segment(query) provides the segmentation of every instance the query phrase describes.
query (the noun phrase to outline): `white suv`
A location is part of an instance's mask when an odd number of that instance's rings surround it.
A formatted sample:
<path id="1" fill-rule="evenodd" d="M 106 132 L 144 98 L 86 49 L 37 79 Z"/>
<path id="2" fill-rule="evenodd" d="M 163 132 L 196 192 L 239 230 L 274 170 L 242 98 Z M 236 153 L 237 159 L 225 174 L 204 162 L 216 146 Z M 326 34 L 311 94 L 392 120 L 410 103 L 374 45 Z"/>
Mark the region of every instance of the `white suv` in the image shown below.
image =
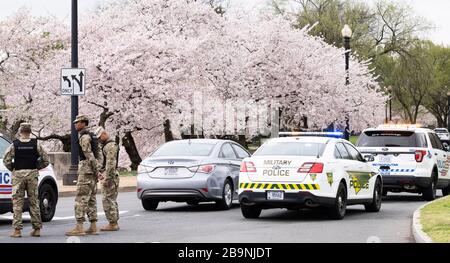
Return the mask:
<path id="1" fill-rule="evenodd" d="M 436 128 L 434 130 L 439 138 L 443 143 L 447 143 L 447 145 L 450 141 L 450 135 L 447 129 L 445 128 Z"/>
<path id="2" fill-rule="evenodd" d="M 364 156 L 370 154 L 374 156 L 373 166 L 378 169 L 383 178 L 383 194 L 386 195 L 388 191 L 393 192 L 405 192 L 422 193 L 424 199 L 428 201 L 436 199 L 436 189 L 442 189 L 444 197 L 450 193 L 450 179 L 449 170 L 450 154 L 447 147 L 442 144 L 435 132 L 429 129 L 419 128 L 412 126 L 393 126 L 383 125 L 375 129 L 368 129 L 363 131 L 356 145 Z"/>
<path id="3" fill-rule="evenodd" d="M 47 222 L 51 221 L 55 213 L 58 199 L 58 190 L 56 178 L 51 164 L 47 167 L 39 171 L 39 185 L 38 196 L 40 204 L 41 216 L 43 222 Z M 3 156 L 6 150 L 12 143 L 0 133 L 0 214 L 12 212 L 12 202 L 11 198 L 12 192 L 12 173 L 6 169 L 3 163 Z M 26 199 L 24 206 L 25 211 L 29 210 L 28 200 Z"/>

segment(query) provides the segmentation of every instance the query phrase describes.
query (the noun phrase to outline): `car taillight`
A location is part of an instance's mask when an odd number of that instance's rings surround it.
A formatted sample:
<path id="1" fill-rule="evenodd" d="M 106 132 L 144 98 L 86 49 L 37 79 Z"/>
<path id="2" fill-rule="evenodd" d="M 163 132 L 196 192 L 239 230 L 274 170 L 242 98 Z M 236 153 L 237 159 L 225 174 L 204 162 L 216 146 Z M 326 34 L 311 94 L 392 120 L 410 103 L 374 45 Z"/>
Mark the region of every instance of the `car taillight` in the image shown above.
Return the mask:
<path id="1" fill-rule="evenodd" d="M 322 173 L 323 171 L 323 167 L 324 167 L 323 163 L 304 163 L 298 170 L 297 172 L 300 173 Z"/>
<path id="2" fill-rule="evenodd" d="M 252 162 L 243 162 L 241 163 L 240 172 L 256 172 L 256 168 L 254 163 Z"/>
<path id="3" fill-rule="evenodd" d="M 415 158 L 416 162 L 422 162 L 425 155 L 426 155 L 427 151 L 423 150 L 416 150 L 415 153 Z"/>
<path id="4" fill-rule="evenodd" d="M 197 172 L 204 173 L 208 174 L 213 172 L 215 167 L 214 165 L 202 165 L 198 167 Z"/>

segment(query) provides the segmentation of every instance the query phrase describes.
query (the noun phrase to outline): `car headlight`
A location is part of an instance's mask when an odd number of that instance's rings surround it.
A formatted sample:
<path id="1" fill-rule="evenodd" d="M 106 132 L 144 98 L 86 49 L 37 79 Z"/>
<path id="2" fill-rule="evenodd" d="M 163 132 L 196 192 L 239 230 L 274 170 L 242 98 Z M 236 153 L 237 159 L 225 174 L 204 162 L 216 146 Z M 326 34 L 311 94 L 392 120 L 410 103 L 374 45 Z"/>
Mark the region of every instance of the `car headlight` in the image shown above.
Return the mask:
<path id="1" fill-rule="evenodd" d="M 155 169 L 155 167 L 142 165 L 139 165 L 137 171 L 138 174 L 142 174 L 149 173 L 153 172 Z"/>

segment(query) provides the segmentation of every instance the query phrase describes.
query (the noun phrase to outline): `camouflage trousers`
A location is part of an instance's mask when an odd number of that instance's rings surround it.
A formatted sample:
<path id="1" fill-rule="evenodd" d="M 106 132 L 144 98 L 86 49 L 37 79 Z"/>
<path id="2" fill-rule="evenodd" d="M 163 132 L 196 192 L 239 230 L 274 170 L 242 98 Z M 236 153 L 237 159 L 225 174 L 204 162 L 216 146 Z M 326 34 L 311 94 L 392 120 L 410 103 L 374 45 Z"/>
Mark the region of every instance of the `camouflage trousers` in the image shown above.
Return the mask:
<path id="1" fill-rule="evenodd" d="M 77 192 L 75 200 L 75 217 L 77 222 L 81 223 L 85 222 L 85 215 L 87 214 L 89 222 L 97 222 L 97 205 L 96 201 L 97 187 L 97 179 L 96 175 L 90 174 L 79 174 L 77 184 Z"/>
<path id="2" fill-rule="evenodd" d="M 30 209 L 31 222 L 34 229 L 38 229 L 42 228 L 42 224 L 39 204 L 38 195 L 38 175 L 36 170 L 36 174 L 32 173 L 25 176 L 13 176 L 12 181 L 12 190 L 13 218 L 13 228 L 18 229 L 23 229 L 22 216 L 24 203 L 25 193 L 26 192 L 28 197 Z"/>
<path id="3" fill-rule="evenodd" d="M 112 178 L 107 178 L 103 181 L 102 186 L 102 202 L 104 211 L 107 219 L 109 223 L 117 223 L 119 219 L 119 212 L 117 200 L 118 192 L 119 180 L 119 176 L 115 176 Z"/>

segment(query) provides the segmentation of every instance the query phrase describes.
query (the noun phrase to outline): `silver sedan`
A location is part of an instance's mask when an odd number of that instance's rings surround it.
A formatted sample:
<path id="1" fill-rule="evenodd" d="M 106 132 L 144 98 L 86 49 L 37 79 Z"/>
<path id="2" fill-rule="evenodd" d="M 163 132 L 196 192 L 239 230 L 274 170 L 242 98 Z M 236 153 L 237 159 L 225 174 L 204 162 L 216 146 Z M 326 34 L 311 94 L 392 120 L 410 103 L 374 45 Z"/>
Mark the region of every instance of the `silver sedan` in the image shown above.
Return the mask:
<path id="1" fill-rule="evenodd" d="M 233 200 L 237 198 L 239 175 L 241 160 L 251 155 L 238 144 L 232 141 L 211 139 L 191 139 L 166 142 L 140 164 L 138 168 L 137 185 L 137 194 L 145 210 L 156 210 L 159 203 L 165 201 L 186 202 L 190 205 L 195 205 L 201 202 L 215 201 L 220 208 L 226 210 L 231 208 Z"/>

